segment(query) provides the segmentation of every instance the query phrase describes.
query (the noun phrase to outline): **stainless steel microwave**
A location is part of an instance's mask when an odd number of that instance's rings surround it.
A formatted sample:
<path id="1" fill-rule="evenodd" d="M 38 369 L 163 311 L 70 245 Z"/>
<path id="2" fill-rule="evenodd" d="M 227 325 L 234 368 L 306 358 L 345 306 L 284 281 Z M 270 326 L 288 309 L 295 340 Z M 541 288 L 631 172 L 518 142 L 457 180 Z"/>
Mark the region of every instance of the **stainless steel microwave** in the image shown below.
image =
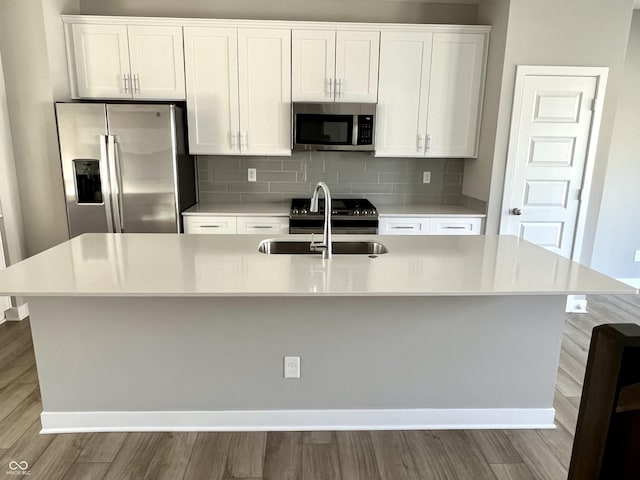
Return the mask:
<path id="1" fill-rule="evenodd" d="M 294 103 L 292 120 L 293 126 L 293 150 L 326 150 L 349 151 L 374 151 L 375 131 L 375 120 L 376 104 L 352 103 Z"/>

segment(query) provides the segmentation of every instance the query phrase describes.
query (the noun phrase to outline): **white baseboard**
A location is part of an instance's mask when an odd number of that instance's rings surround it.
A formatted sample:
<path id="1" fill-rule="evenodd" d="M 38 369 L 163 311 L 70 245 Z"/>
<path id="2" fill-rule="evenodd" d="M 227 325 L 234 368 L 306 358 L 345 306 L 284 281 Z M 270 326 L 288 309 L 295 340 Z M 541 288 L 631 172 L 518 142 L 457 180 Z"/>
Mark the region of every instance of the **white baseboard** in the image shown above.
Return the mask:
<path id="1" fill-rule="evenodd" d="M 41 413 L 42 433 L 107 432 L 193 431 L 309 431 L 332 430 L 389 430 L 476 429 L 546 429 L 555 428 L 554 421 L 555 409 L 549 408 L 506 409 L 387 409 L 365 410 L 276 410 L 254 411 L 173 411 L 79 412 L 46 412 Z"/>
<path id="2" fill-rule="evenodd" d="M 29 309 L 27 303 L 24 303 L 16 307 L 13 307 L 5 311 L 5 317 L 7 321 L 21 321 L 29 316 Z"/>
<path id="3" fill-rule="evenodd" d="M 635 288 L 640 289 L 640 278 L 620 278 L 616 279 L 631 286 Z"/>

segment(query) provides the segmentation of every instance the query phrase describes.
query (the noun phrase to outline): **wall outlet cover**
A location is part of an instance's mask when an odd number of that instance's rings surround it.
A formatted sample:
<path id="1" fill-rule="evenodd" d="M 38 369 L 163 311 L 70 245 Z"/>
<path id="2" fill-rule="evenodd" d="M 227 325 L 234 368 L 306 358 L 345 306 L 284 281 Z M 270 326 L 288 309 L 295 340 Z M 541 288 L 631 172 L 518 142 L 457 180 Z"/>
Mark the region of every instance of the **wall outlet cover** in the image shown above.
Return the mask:
<path id="1" fill-rule="evenodd" d="M 431 172 L 429 171 L 425 171 L 424 170 L 422 179 L 423 183 L 427 184 L 431 182 Z"/>
<path id="2" fill-rule="evenodd" d="M 640 250 L 636 250 L 634 256 L 634 262 L 640 262 Z"/>
<path id="3" fill-rule="evenodd" d="M 248 168 L 248 181 L 251 182 L 255 182 L 257 179 L 257 173 L 256 168 Z"/>
<path id="4" fill-rule="evenodd" d="M 300 378 L 300 356 L 284 356 L 284 378 Z"/>

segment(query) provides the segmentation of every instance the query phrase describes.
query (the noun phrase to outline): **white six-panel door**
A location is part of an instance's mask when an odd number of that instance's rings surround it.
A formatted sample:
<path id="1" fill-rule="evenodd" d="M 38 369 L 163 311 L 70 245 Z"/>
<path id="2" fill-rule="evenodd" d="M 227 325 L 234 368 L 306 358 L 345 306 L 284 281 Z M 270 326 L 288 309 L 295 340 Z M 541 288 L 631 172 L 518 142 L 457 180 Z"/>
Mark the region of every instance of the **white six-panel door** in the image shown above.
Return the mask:
<path id="1" fill-rule="evenodd" d="M 334 95 L 336 34 L 334 30 L 329 31 L 315 30 L 292 30 L 292 101 L 324 102 L 333 101 Z"/>
<path id="2" fill-rule="evenodd" d="M 377 111 L 376 136 L 376 156 L 413 157 L 424 157 L 430 70 L 433 33 L 423 33 L 381 32 L 379 92 Z"/>
<path id="3" fill-rule="evenodd" d="M 378 86 L 379 42 L 380 32 L 360 32 L 338 31 L 336 35 L 335 102 L 373 103 L 377 102 Z"/>
<path id="4" fill-rule="evenodd" d="M 291 31 L 272 29 L 238 29 L 239 108 L 240 114 L 240 143 L 242 153 L 252 155 L 291 155 Z"/>
<path id="5" fill-rule="evenodd" d="M 127 25 L 111 25 L 73 24 L 72 31 L 78 96 L 89 98 L 131 98 L 129 73 L 130 73 Z"/>
<path id="6" fill-rule="evenodd" d="M 571 259 L 578 220 L 585 169 L 592 132 L 593 109 L 598 87 L 598 76 L 540 75 L 525 75 L 515 99 L 508 159 L 511 172 L 510 189 L 505 192 L 501 233 L 513 234 Z"/>
<path id="7" fill-rule="evenodd" d="M 131 75 L 133 98 L 142 99 L 152 99 L 179 100 L 185 98 L 185 87 L 182 28 L 171 26 L 128 26 Z"/>
<path id="8" fill-rule="evenodd" d="M 187 103 L 189 148 L 190 154 L 236 154 L 240 152 L 238 103 L 237 28 L 197 27 L 184 27 L 185 68 L 187 87 Z"/>
<path id="9" fill-rule="evenodd" d="M 485 42 L 486 36 L 481 34 L 434 33 L 433 38 L 433 54 L 431 62 L 431 75 L 428 106 L 427 145 L 426 157 L 472 157 L 476 155 L 477 136 L 481 102 L 484 61 Z"/>

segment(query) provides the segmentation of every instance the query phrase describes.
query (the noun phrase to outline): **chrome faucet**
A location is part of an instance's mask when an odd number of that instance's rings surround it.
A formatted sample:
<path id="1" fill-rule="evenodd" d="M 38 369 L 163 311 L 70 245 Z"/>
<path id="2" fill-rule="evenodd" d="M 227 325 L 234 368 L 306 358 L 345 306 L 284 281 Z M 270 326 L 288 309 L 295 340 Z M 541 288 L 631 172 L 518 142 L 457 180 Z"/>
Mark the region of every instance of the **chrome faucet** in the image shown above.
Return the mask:
<path id="1" fill-rule="evenodd" d="M 331 195 L 328 186 L 323 182 L 319 182 L 315 187 L 310 204 L 310 212 L 318 212 L 319 206 L 319 199 L 318 199 L 320 190 L 324 191 L 325 204 L 324 215 L 324 221 L 323 238 L 321 242 L 313 242 L 313 236 L 310 246 L 311 251 L 322 251 L 322 259 L 332 258 L 331 222 L 332 204 Z"/>

